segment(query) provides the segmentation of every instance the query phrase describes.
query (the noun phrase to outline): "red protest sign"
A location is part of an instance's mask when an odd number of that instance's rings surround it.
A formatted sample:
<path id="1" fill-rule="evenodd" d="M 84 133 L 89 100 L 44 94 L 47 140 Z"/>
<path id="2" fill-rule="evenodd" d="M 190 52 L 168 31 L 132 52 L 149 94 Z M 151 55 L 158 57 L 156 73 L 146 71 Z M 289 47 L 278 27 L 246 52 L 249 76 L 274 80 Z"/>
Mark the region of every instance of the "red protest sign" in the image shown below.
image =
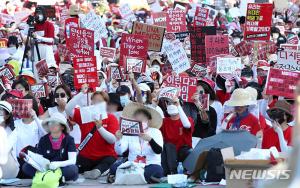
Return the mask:
<path id="1" fill-rule="evenodd" d="M 150 25 L 138 22 L 134 22 L 132 29 L 132 34 L 138 34 L 147 36 L 148 40 L 148 49 L 149 51 L 153 51 L 160 52 L 161 50 L 163 40 L 165 31 L 165 28 L 157 26 Z"/>
<path id="2" fill-rule="evenodd" d="M 100 50 L 100 55 L 104 58 L 106 58 L 112 62 L 114 60 L 116 52 L 116 49 L 114 48 L 105 47 L 101 47 Z"/>
<path id="3" fill-rule="evenodd" d="M 69 49 L 71 61 L 74 57 L 78 57 L 89 56 L 89 57 L 94 56 L 94 31 L 86 29 L 80 28 L 71 27 L 70 30 L 70 36 L 67 48 Z"/>
<path id="4" fill-rule="evenodd" d="M 64 33 L 66 37 L 66 42 L 67 42 L 70 36 L 70 28 L 73 27 L 77 27 L 75 28 L 79 27 L 79 19 L 77 18 L 73 18 L 74 17 L 70 18 L 67 18 L 64 23 L 65 23 L 64 28 Z"/>
<path id="5" fill-rule="evenodd" d="M 267 81 L 266 86 L 266 94 L 269 95 L 282 96 L 288 98 L 294 98 L 294 94 L 296 87 L 297 84 L 300 79 L 300 74 L 299 72 L 295 72 L 271 68 L 269 72 Z"/>
<path id="6" fill-rule="evenodd" d="M 199 97 L 199 102 L 200 102 L 203 109 L 207 111 L 209 110 L 209 103 L 210 95 L 208 94 L 200 94 Z"/>
<path id="7" fill-rule="evenodd" d="M 141 134 L 142 132 L 143 134 L 143 127 L 141 122 L 135 120 L 122 117 L 120 119 L 120 129 L 123 135 L 136 136 Z"/>
<path id="8" fill-rule="evenodd" d="M 2 66 L 4 67 L 0 68 L 0 76 L 3 76 L 9 80 L 13 80 L 15 78 L 15 74 L 11 68 L 10 66 Z"/>
<path id="9" fill-rule="evenodd" d="M 193 77 L 183 76 L 168 76 L 164 82 L 163 85 L 165 87 L 173 87 L 180 88 L 180 94 L 179 94 L 183 100 L 183 101 L 188 102 L 193 102 L 192 97 L 195 92 L 196 92 L 197 88 L 197 79 Z"/>
<path id="10" fill-rule="evenodd" d="M 45 59 L 43 59 L 40 61 L 35 65 L 39 76 L 41 77 L 45 77 L 48 73 L 48 67 L 47 63 Z"/>
<path id="11" fill-rule="evenodd" d="M 14 117 L 19 119 L 24 118 L 30 118 L 31 116 L 31 110 L 33 106 L 33 104 L 32 99 L 9 99 L 8 102 L 12 105 L 13 109 L 13 113 Z"/>
<path id="12" fill-rule="evenodd" d="M 154 25 L 164 27 L 166 27 L 166 19 L 167 13 L 165 12 L 154 12 L 151 14 L 153 19 Z"/>
<path id="13" fill-rule="evenodd" d="M 175 10 L 169 9 L 167 13 L 166 21 L 167 23 L 167 32 L 172 32 L 174 33 L 179 32 L 183 32 L 187 30 L 186 23 L 186 16 L 184 11 L 180 10 Z"/>
<path id="14" fill-rule="evenodd" d="M 225 54 L 229 54 L 229 41 L 228 36 L 224 35 L 207 35 L 205 38 L 205 46 L 206 58 L 206 62 L 208 62 L 210 57 L 217 55 Z"/>
<path id="15" fill-rule="evenodd" d="M 83 84 L 88 84 L 90 88 L 94 88 L 98 87 L 98 77 L 97 72 L 96 57 L 94 56 L 92 57 L 78 57 L 74 58 L 74 85 L 76 89 L 80 89 Z"/>
<path id="16" fill-rule="evenodd" d="M 273 5 L 267 3 L 263 4 L 253 3 L 248 3 L 247 7 L 247 11 L 245 27 L 245 37 L 244 35 L 245 40 L 264 40 L 266 41 L 270 39 L 271 26 L 272 18 Z"/>
<path id="17" fill-rule="evenodd" d="M 199 26 L 206 26 L 206 24 L 208 17 L 209 10 L 207 8 L 201 7 L 197 7 L 196 10 L 194 20 L 194 27 Z"/>
<path id="18" fill-rule="evenodd" d="M 297 35 L 294 36 L 288 39 L 287 43 L 289 44 L 293 44 L 298 45 L 299 41 L 299 39 Z"/>
<path id="19" fill-rule="evenodd" d="M 147 56 L 148 48 L 148 41 L 147 37 L 143 35 L 131 34 L 122 34 L 121 44 L 120 51 L 120 60 L 119 65 L 121 66 L 125 65 L 126 61 L 125 57 L 129 56 L 132 57 L 136 57 L 141 58 L 146 60 Z"/>
<path id="20" fill-rule="evenodd" d="M 46 90 L 47 92 L 45 85 L 43 84 L 38 84 L 31 86 L 31 91 L 35 97 L 36 98 L 40 98 L 47 97 L 47 94 Z"/>
<path id="21" fill-rule="evenodd" d="M 132 57 L 126 57 L 126 73 L 132 72 L 135 73 L 141 73 L 145 72 L 146 64 L 145 60 L 143 59 Z"/>
<path id="22" fill-rule="evenodd" d="M 174 101 L 172 100 L 176 97 L 177 99 L 179 95 L 179 88 L 173 87 L 164 87 L 166 88 L 162 88 L 160 89 L 158 99 L 162 99 L 169 100 Z"/>
<path id="23" fill-rule="evenodd" d="M 252 46 L 253 46 L 250 42 L 246 41 L 242 40 L 244 41 L 242 41 L 238 44 L 235 46 L 234 47 L 237 52 L 240 56 L 243 56 L 250 55 L 252 51 L 251 50 Z"/>
<path id="24" fill-rule="evenodd" d="M 200 64 L 194 64 L 194 65 L 191 71 L 193 73 L 197 76 L 195 77 L 199 77 L 201 78 L 205 77 L 205 76 L 207 73 L 207 68 Z"/>

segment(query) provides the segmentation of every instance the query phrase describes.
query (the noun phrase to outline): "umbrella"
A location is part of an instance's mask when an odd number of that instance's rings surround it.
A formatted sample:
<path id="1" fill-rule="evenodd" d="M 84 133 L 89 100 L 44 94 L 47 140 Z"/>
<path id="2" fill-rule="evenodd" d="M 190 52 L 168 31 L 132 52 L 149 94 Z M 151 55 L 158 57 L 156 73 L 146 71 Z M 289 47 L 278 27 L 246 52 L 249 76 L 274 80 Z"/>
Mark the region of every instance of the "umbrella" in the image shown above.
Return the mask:
<path id="1" fill-rule="evenodd" d="M 208 151 L 212 148 L 219 148 L 221 149 L 229 147 L 233 147 L 235 155 L 239 155 L 242 151 L 248 151 L 252 148 L 256 147 L 257 141 L 256 137 L 245 130 L 240 130 L 232 131 L 224 130 L 224 131 L 216 135 L 206 138 L 200 140 L 194 149 L 188 156 L 185 160 L 183 164 L 184 167 L 190 172 L 194 172 L 198 158 L 204 151 Z"/>

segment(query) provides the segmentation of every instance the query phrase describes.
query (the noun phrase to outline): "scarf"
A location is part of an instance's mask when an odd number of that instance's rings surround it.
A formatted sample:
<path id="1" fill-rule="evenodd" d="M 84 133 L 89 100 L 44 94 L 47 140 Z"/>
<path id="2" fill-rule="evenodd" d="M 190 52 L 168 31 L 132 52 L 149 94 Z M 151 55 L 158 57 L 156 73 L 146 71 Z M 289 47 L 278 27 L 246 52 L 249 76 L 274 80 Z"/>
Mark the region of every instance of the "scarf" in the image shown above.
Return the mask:
<path id="1" fill-rule="evenodd" d="M 234 129 L 239 130 L 240 126 L 241 120 L 248 116 L 249 114 L 248 110 L 247 110 L 240 115 L 237 113 L 236 112 L 236 117 L 232 125 L 231 124 L 231 129 L 236 130 Z"/>
<path id="2" fill-rule="evenodd" d="M 62 133 L 61 135 L 58 139 L 54 139 L 50 134 L 49 137 L 50 141 L 52 145 L 52 149 L 55 150 L 59 150 L 61 146 L 62 141 L 65 137 L 64 133 L 63 135 Z"/>

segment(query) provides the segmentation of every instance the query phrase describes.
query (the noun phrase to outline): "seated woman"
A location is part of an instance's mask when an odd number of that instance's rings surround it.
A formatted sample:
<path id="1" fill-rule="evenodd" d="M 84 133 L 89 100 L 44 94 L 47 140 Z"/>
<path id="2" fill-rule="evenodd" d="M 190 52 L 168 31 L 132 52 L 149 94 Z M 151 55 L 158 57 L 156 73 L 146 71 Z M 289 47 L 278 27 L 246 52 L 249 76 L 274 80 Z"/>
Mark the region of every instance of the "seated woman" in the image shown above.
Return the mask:
<path id="1" fill-rule="evenodd" d="M 82 112 L 82 108 L 91 101 L 91 105 L 101 104 L 105 105 L 109 102 L 109 98 L 107 93 L 97 91 L 93 93 L 88 93 L 88 85 L 82 85 L 82 92 L 73 97 L 69 102 L 66 107 L 66 113 L 73 121 L 79 125 L 81 132 L 81 144 L 78 149 L 79 153 L 77 160 L 77 164 L 79 168 L 79 173 L 84 173 L 84 177 L 88 179 L 95 179 L 99 178 L 102 174 L 106 172 L 115 161 L 117 156 L 114 148 L 114 144 L 116 140 L 115 135 L 119 127 L 118 121 L 116 117 L 112 114 L 107 113 L 107 118 L 103 119 L 101 118 L 101 114 L 97 114 L 97 117 L 93 117 L 101 119 L 91 122 L 83 123 L 81 116 Z M 90 139 L 85 143 L 86 138 Z M 86 99 L 88 95 L 89 99 Z"/>
<path id="2" fill-rule="evenodd" d="M 77 180 L 78 176 L 78 168 L 76 165 L 76 156 L 77 156 L 75 144 L 73 138 L 68 134 L 70 130 L 67 123 L 67 119 L 60 113 L 54 113 L 51 117 L 43 121 L 43 126 L 45 130 L 47 130 L 48 134 L 41 138 L 38 144 L 37 153 L 41 155 L 47 159 L 51 162 L 49 166 L 50 170 L 56 170 L 57 168 L 61 168 L 62 174 L 66 181 Z M 36 170 L 30 164 L 26 163 L 22 166 L 22 171 L 28 176 L 32 178 L 34 177 Z"/>
<path id="3" fill-rule="evenodd" d="M 289 150 L 292 143 L 292 132 L 293 128 L 288 124 L 292 122 L 294 118 L 291 112 L 291 104 L 290 104 L 284 100 L 280 100 L 275 103 L 275 106 L 267 111 L 268 116 L 269 116 L 272 121 L 272 127 L 268 126 L 263 132 L 262 149 L 268 149 L 274 146 L 276 147 L 278 151 L 280 151 L 285 152 Z"/>
<path id="4" fill-rule="evenodd" d="M 234 108 L 234 112 L 228 115 L 223 121 L 222 126 L 224 129 L 235 130 L 246 130 L 250 132 L 251 134 L 256 135 L 260 130 L 260 124 L 258 118 L 250 112 L 249 108 L 256 105 L 256 101 L 254 102 L 251 97 L 249 92 L 247 90 L 239 88 L 239 89 L 234 90 L 229 101 L 227 101 L 224 105 L 228 107 L 232 107 Z"/>
<path id="5" fill-rule="evenodd" d="M 117 141 L 115 145 L 115 149 L 118 154 L 121 155 L 128 150 L 129 152 L 128 161 L 140 163 L 145 163 L 145 169 L 144 174 L 145 180 L 149 183 L 154 183 L 163 176 L 163 170 L 161 166 L 161 155 L 163 144 L 163 138 L 161 133 L 159 129 L 162 124 L 162 119 L 159 113 L 153 109 L 145 106 L 141 104 L 132 102 L 126 106 L 123 112 L 122 116 L 127 118 L 136 120 L 142 122 L 143 129 L 144 133 L 143 133 L 138 136 L 123 136 L 120 130 L 116 133 Z M 116 162 L 111 168 L 110 174 L 115 175 L 118 166 L 122 164 Z"/>

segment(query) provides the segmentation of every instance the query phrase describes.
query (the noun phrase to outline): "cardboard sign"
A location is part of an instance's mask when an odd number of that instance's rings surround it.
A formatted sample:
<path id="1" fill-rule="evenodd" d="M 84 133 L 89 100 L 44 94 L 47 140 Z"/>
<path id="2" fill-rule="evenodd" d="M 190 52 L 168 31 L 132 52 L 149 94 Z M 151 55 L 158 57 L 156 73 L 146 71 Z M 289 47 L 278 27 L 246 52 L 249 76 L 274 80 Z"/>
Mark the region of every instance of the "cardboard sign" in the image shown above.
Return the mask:
<path id="1" fill-rule="evenodd" d="M 180 88 L 180 94 L 179 94 L 183 100 L 183 101 L 188 102 L 193 102 L 192 97 L 195 92 L 196 92 L 197 88 L 197 79 L 193 77 L 183 76 L 168 76 L 164 82 L 163 83 L 163 87 L 173 87 Z"/>
<path id="2" fill-rule="evenodd" d="M 122 79 L 121 72 L 118 66 L 110 66 L 108 72 L 108 79 L 109 77 L 111 81 L 113 79 L 116 80 L 120 80 Z"/>
<path id="3" fill-rule="evenodd" d="M 103 38 L 107 38 L 107 32 L 108 32 L 106 28 L 105 22 L 101 17 L 97 15 L 92 11 L 91 10 L 88 14 L 84 15 L 80 15 L 80 21 L 84 27 L 85 28 L 94 31 L 94 40 L 95 44 L 97 42 Z"/>
<path id="4" fill-rule="evenodd" d="M 137 34 L 147 36 L 148 40 L 148 49 L 149 51 L 153 51 L 160 52 L 161 50 L 163 39 L 165 31 L 165 28 L 162 27 L 145 24 L 138 22 L 134 22 L 132 32 L 132 34 Z"/>
<path id="5" fill-rule="evenodd" d="M 135 16 L 133 11 L 131 9 L 129 4 L 123 4 L 123 5 L 119 7 L 119 11 L 121 15 L 122 18 L 128 21 L 136 21 L 136 16 Z"/>
<path id="6" fill-rule="evenodd" d="M 200 64 L 194 64 L 193 68 L 192 68 L 191 72 L 195 74 L 197 78 L 198 77 L 199 79 L 199 77 L 202 78 L 206 76 L 207 72 L 207 68 Z"/>
<path id="7" fill-rule="evenodd" d="M 98 78 L 96 61 L 96 57 L 94 56 L 92 57 L 78 57 L 74 58 L 74 85 L 76 89 L 81 89 L 81 86 L 84 84 L 88 84 L 89 86 L 89 88 L 94 88 L 98 87 L 99 78 Z"/>
<path id="8" fill-rule="evenodd" d="M 9 99 L 8 101 L 12 106 L 13 110 L 13 114 L 15 118 L 21 119 L 22 118 L 30 118 L 31 116 L 31 112 L 33 105 L 32 99 Z"/>
<path id="9" fill-rule="evenodd" d="M 34 97 L 38 99 L 39 98 L 47 97 L 47 94 L 46 89 L 44 84 L 39 84 L 31 86 L 31 92 L 33 93 Z"/>
<path id="10" fill-rule="evenodd" d="M 173 101 L 173 100 L 176 96 L 176 99 L 179 95 L 179 88 L 173 87 L 164 87 L 166 88 L 162 88 L 160 89 L 158 99 L 163 99 Z"/>
<path id="11" fill-rule="evenodd" d="M 13 70 L 12 70 L 10 66 L 2 66 L 4 67 L 0 68 L 0 76 L 3 76 L 9 80 L 14 80 L 15 76 L 15 74 Z"/>
<path id="12" fill-rule="evenodd" d="M 110 62 L 113 62 L 114 61 L 116 52 L 116 48 L 102 47 L 100 49 L 100 54 L 103 58 L 107 58 Z"/>
<path id="13" fill-rule="evenodd" d="M 72 61 L 74 57 L 78 57 L 89 56 L 89 57 L 94 56 L 94 32 L 91 30 L 80 28 L 71 27 L 70 30 L 70 36 L 68 44 L 68 49 L 70 53 L 70 58 Z"/>
<path id="14" fill-rule="evenodd" d="M 126 61 L 125 57 L 128 56 L 133 57 L 137 57 L 142 59 L 146 59 L 147 58 L 148 46 L 148 39 L 147 37 L 143 35 L 131 34 L 124 34 L 126 33 L 122 34 L 120 52 L 120 60 L 119 65 L 121 66 L 125 65 Z"/>
<path id="15" fill-rule="evenodd" d="M 209 105 L 210 95 L 208 94 L 200 94 L 199 97 L 199 102 L 200 102 L 203 109 L 207 111 L 209 110 Z"/>
<path id="16" fill-rule="evenodd" d="M 205 45 L 205 36 L 210 35 L 216 35 L 216 28 L 213 26 L 208 26 L 206 27 L 198 27 L 192 28 L 190 36 L 191 46 L 191 59 L 196 63 L 204 63 L 206 62 Z"/>
<path id="17" fill-rule="evenodd" d="M 167 23 L 167 32 L 172 32 L 174 33 L 179 32 L 183 32 L 187 30 L 186 23 L 186 15 L 184 11 L 180 10 L 175 10 L 169 9 L 167 13 L 166 21 Z"/>
<path id="18" fill-rule="evenodd" d="M 226 58 L 217 58 L 217 74 L 226 75 L 226 74 L 230 74 L 230 75 L 237 71 L 241 71 L 242 67 L 241 58 L 237 57 L 233 57 L 233 58 L 228 57 Z"/>
<path id="19" fill-rule="evenodd" d="M 185 38 L 189 38 L 190 34 L 190 33 L 191 32 L 188 31 L 184 32 L 174 33 L 176 38 L 177 39 L 181 42 L 183 42 L 187 39 Z"/>
<path id="20" fill-rule="evenodd" d="M 179 40 L 175 40 L 171 42 L 166 42 L 163 47 L 164 48 L 164 52 L 167 54 L 169 62 L 171 63 L 172 68 L 174 72 L 178 74 L 190 69 L 190 63 L 186 53 L 183 47 L 181 42 Z"/>
<path id="21" fill-rule="evenodd" d="M 294 95 L 297 84 L 300 79 L 300 73 L 298 72 L 294 72 L 271 68 L 269 72 L 267 81 L 266 86 L 266 94 L 269 95 L 280 96 L 292 99 L 295 97 Z"/>
<path id="22" fill-rule="evenodd" d="M 154 13 L 150 14 L 152 15 L 154 25 L 164 27 L 166 27 L 166 19 L 167 13 L 165 12 L 156 12 L 158 13 Z"/>
<path id="23" fill-rule="evenodd" d="M 48 73 L 47 75 L 47 79 L 49 87 L 54 88 L 58 87 L 57 86 L 62 84 L 62 81 L 59 74 L 54 74 Z"/>
<path id="24" fill-rule="evenodd" d="M 142 132 L 143 134 L 143 127 L 141 122 L 134 120 L 122 117 L 120 119 L 120 129 L 122 134 L 124 135 L 133 136 L 137 136 L 141 134 Z"/>
<path id="25" fill-rule="evenodd" d="M 145 60 L 143 59 L 141 59 L 133 57 L 126 57 L 126 73 L 132 72 L 135 73 L 141 73 L 145 72 L 146 64 Z"/>
<path id="26" fill-rule="evenodd" d="M 296 50 L 282 50 L 284 51 L 279 51 L 277 57 L 277 63 L 275 64 L 275 68 L 281 69 L 284 70 L 300 72 L 300 52 Z"/>
<path id="27" fill-rule="evenodd" d="M 43 59 L 37 63 L 36 64 L 35 66 L 38 73 L 38 74 L 41 78 L 46 76 L 47 75 L 49 71 L 48 72 L 48 67 L 47 63 L 45 59 Z"/>
<path id="28" fill-rule="evenodd" d="M 270 39 L 271 26 L 272 18 L 273 5 L 268 3 L 264 4 L 249 3 L 247 7 L 247 13 L 245 27 L 245 34 L 244 39 L 247 40 L 264 40 L 266 41 Z"/>
<path id="29" fill-rule="evenodd" d="M 205 37 L 205 46 L 206 58 L 206 62 L 208 62 L 210 57 L 217 55 L 224 54 L 229 54 L 229 41 L 228 36 L 222 35 L 209 35 Z"/>
<path id="30" fill-rule="evenodd" d="M 82 107 L 80 108 L 80 112 L 82 124 L 90 123 L 91 122 L 95 122 L 93 121 L 98 120 L 103 119 L 101 120 L 107 119 L 108 115 L 107 114 L 107 107 L 106 103 L 99 103 L 99 104 L 87 106 L 86 107 Z"/>

